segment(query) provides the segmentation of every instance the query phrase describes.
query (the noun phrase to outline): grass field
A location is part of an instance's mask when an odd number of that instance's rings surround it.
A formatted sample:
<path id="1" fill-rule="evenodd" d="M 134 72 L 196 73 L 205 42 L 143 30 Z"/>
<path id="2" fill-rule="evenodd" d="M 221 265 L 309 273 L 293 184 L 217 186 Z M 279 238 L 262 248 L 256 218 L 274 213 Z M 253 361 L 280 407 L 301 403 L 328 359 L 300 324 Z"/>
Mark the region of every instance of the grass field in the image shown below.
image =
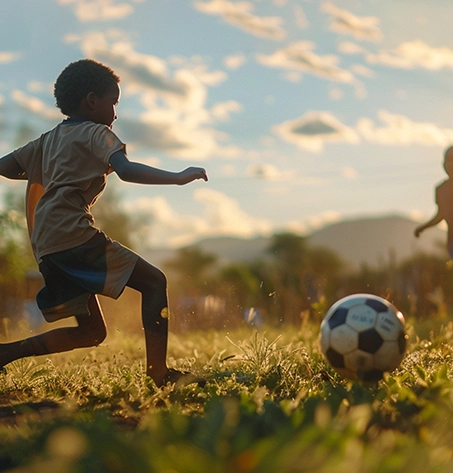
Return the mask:
<path id="1" fill-rule="evenodd" d="M 101 473 L 105 472 L 214 473 L 268 472 L 273 473 L 317 472 L 324 473 L 384 473 L 388 472 L 439 473 L 453 472 L 453 322 L 442 319 L 407 324 L 408 352 L 400 368 L 377 384 L 368 385 L 347 381 L 337 376 L 323 361 L 317 343 L 319 323 L 307 321 L 302 327 L 258 332 L 245 328 L 231 333 L 217 331 L 170 336 L 169 362 L 172 367 L 191 370 L 209 378 L 205 387 L 191 385 L 178 391 L 168 388 L 159 391 L 144 375 L 144 346 L 140 337 L 115 333 L 100 347 L 42 358 L 21 360 L 9 365 L 7 375 L 0 375 L 0 471 L 20 473 Z"/>

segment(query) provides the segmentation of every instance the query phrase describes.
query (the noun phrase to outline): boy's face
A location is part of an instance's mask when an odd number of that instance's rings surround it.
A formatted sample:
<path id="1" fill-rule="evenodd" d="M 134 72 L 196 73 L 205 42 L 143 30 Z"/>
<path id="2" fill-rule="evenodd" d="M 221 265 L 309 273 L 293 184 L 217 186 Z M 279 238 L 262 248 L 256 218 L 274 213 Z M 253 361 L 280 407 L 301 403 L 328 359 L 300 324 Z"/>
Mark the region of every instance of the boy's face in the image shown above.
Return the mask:
<path id="1" fill-rule="evenodd" d="M 115 83 L 102 97 L 96 96 L 96 102 L 93 120 L 94 122 L 106 125 L 111 128 L 114 122 L 117 118 L 116 111 L 116 106 L 118 105 L 120 98 L 120 93 L 121 93 L 119 85 Z"/>
<path id="2" fill-rule="evenodd" d="M 444 168 L 447 174 L 451 177 L 453 177 L 453 160 L 449 160 L 444 162 Z"/>

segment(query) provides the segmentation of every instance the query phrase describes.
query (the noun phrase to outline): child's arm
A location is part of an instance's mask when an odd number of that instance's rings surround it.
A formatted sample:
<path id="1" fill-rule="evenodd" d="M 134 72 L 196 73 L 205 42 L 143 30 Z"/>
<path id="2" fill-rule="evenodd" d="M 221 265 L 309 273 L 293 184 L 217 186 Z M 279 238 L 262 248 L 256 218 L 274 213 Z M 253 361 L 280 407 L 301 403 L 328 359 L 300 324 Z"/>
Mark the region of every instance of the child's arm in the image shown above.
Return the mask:
<path id="1" fill-rule="evenodd" d="M 0 175 L 10 179 L 23 179 L 21 180 L 27 179 L 26 173 L 24 171 L 14 157 L 13 153 L 11 153 L 1 158 L 0 159 Z"/>
<path id="2" fill-rule="evenodd" d="M 441 222 L 444 218 L 444 217 L 440 211 L 439 209 L 438 212 L 430 220 L 425 223 L 421 225 L 416 227 L 414 231 L 414 236 L 419 237 L 422 232 L 426 229 L 436 225 Z"/>
<path id="3" fill-rule="evenodd" d="M 208 180 L 207 174 L 204 168 L 190 167 L 180 172 L 172 172 L 159 169 L 143 164 L 129 161 L 127 157 L 123 151 L 118 151 L 111 156 L 110 160 L 110 164 L 113 169 L 121 180 L 141 184 L 170 184 L 183 185 L 198 179 Z"/>

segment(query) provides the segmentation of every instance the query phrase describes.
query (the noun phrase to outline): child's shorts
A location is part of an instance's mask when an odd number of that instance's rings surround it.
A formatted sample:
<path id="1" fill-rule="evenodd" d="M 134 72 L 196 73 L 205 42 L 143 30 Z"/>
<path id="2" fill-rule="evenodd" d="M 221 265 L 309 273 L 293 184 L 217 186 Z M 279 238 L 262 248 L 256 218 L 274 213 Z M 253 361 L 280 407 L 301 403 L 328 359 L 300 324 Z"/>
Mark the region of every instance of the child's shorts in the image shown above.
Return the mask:
<path id="1" fill-rule="evenodd" d="M 103 232 L 99 232 L 87 242 L 77 247 L 43 256 L 39 265 L 39 269 L 44 279 L 45 285 L 39 292 L 37 296 L 37 303 L 46 321 L 51 322 L 68 317 L 89 314 L 87 304 L 91 294 L 101 294 L 115 299 L 119 297 L 124 289 L 139 257 L 135 252 L 108 238 Z"/>

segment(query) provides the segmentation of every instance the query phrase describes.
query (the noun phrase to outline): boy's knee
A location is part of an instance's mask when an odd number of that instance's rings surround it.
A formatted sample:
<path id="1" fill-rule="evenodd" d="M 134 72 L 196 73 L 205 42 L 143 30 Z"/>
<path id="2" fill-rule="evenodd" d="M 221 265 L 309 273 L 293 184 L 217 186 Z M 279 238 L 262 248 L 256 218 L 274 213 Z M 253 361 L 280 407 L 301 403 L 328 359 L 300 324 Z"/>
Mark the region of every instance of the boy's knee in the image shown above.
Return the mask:
<path id="1" fill-rule="evenodd" d="M 103 325 L 95 328 L 97 329 L 93 331 L 92 338 L 93 345 L 98 345 L 104 341 L 107 335 L 106 325 Z"/>
<path id="2" fill-rule="evenodd" d="M 165 274 L 160 270 L 158 270 L 157 278 L 157 283 L 162 287 L 166 288 L 167 286 L 167 278 Z"/>
<path id="3" fill-rule="evenodd" d="M 166 291 L 167 287 L 167 278 L 165 274 L 161 270 L 154 268 L 153 272 L 143 279 L 142 292 L 149 291 Z"/>
<path id="4" fill-rule="evenodd" d="M 107 334 L 105 326 L 101 327 L 92 327 L 84 326 L 79 328 L 79 342 L 82 347 L 90 347 L 97 346 L 105 340 Z"/>
<path id="5" fill-rule="evenodd" d="M 102 319 L 93 319 L 91 315 L 87 315 L 82 318 L 78 317 L 78 336 L 79 344 L 84 347 L 89 347 L 98 345 L 104 341 L 107 335 L 107 332 L 105 324 Z"/>
<path id="6" fill-rule="evenodd" d="M 167 286 L 167 279 L 165 274 L 158 268 L 153 266 L 144 260 L 139 259 L 131 275 L 127 284 L 130 287 L 142 293 L 142 294 L 150 292 L 166 290 Z"/>

